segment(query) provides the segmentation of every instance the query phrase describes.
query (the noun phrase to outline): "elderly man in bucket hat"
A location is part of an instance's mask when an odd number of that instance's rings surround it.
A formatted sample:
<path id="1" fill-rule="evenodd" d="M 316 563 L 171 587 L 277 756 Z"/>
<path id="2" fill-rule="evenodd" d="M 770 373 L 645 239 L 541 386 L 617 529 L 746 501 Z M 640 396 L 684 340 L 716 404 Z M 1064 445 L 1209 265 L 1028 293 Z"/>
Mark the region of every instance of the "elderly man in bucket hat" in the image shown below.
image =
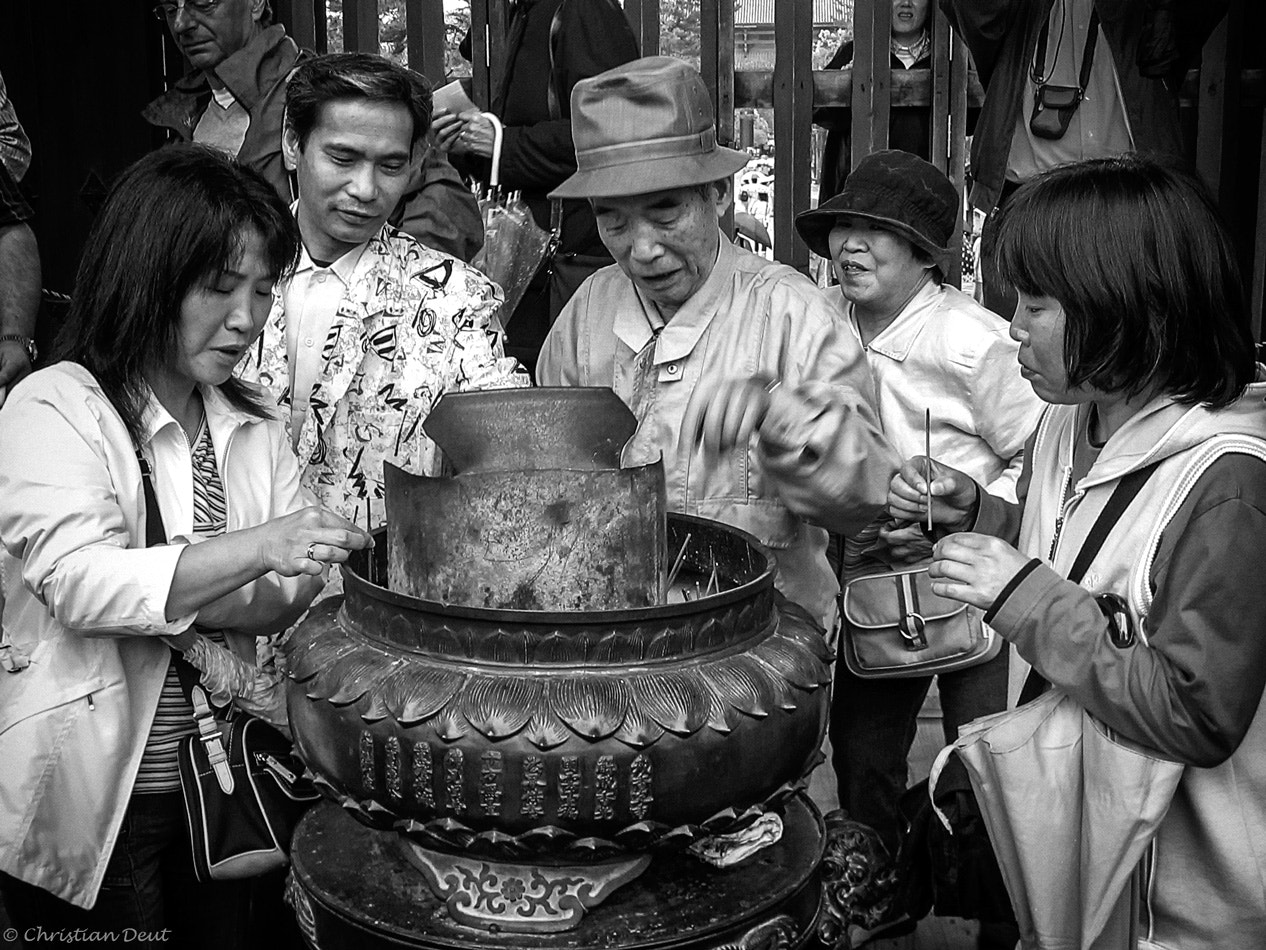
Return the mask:
<path id="1" fill-rule="evenodd" d="M 925 411 L 931 412 L 928 434 L 932 457 L 972 476 L 988 492 L 1014 502 L 1027 439 L 1035 430 L 1042 405 L 1021 375 L 1006 321 L 943 281 L 959 212 L 959 195 L 950 181 L 931 164 L 905 151 L 885 150 L 866 156 L 846 179 L 839 194 L 796 218 L 797 229 L 812 250 L 831 261 L 839 282 L 837 299 L 848 334 L 863 347 L 875 381 L 876 402 L 884 432 L 902 458 L 925 464 Z M 873 827 L 894 857 L 905 825 L 898 806 L 908 779 L 907 761 L 918 713 L 931 684 L 931 676 L 878 680 L 856 677 L 842 661 L 836 665 L 830 736 L 841 805 L 851 818 Z M 1006 708 L 1007 658 L 1005 652 L 991 661 L 938 676 L 944 738 L 950 744 L 964 722 Z M 866 572 L 870 560 L 884 565 L 926 557 L 932 548 L 916 523 L 888 521 L 886 516 L 870 528 L 844 540 L 843 575 Z M 903 922 L 895 920 L 884 936 L 896 935 Z M 854 945 L 873 934 L 853 934 Z"/>
<path id="2" fill-rule="evenodd" d="M 795 509 L 851 531 L 864 526 L 879 512 L 897 459 L 879 431 L 871 402 L 872 379 L 857 341 L 837 332 L 834 310 L 813 284 L 793 269 L 739 249 L 724 238 L 718 220 L 732 201 L 731 176 L 746 163 L 746 154 L 717 145 L 711 100 L 697 70 L 673 58 L 653 57 L 635 61 L 576 84 L 572 96 L 572 124 L 578 169 L 552 196 L 590 199 L 602 239 L 617 263 L 589 277 L 559 316 L 542 349 L 537 376 L 542 385 L 609 386 L 631 407 L 640 425 L 624 451 L 625 465 L 647 464 L 662 457 L 671 510 L 714 518 L 748 531 L 774 551 L 779 589 L 825 625 L 832 622 L 837 581 L 825 558 L 826 531 L 807 523 L 772 486 L 769 472 L 790 462 L 803 469 L 811 456 L 845 458 L 833 491 Z M 715 411 L 732 387 L 806 392 L 823 407 L 824 415 L 784 430 L 769 423 L 749 450 L 748 439 L 758 419 L 730 420 Z M 824 416 L 829 403 L 847 422 Z"/>

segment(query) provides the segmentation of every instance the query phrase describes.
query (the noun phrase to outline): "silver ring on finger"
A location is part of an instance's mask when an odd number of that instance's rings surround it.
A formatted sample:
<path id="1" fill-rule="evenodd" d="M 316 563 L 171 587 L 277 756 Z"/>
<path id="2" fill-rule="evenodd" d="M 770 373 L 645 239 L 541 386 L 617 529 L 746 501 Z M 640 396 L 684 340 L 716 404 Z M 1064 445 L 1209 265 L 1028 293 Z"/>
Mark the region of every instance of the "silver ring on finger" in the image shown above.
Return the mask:
<path id="1" fill-rule="evenodd" d="M 306 554 L 306 558 L 310 560 L 316 560 L 315 555 L 315 546 L 316 542 L 311 542 L 307 548 Z"/>

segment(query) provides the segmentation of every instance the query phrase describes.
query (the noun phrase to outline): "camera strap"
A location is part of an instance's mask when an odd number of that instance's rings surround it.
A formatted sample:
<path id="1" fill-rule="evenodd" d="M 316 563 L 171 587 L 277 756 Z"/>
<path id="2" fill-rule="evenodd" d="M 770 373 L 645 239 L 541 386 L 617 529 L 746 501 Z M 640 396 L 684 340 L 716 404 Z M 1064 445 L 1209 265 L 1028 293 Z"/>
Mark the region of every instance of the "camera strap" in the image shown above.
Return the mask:
<path id="1" fill-rule="evenodd" d="M 1097 9 L 1093 9 L 1087 31 L 1078 80 L 1078 91 L 1084 93 L 1089 81 L 1099 29 L 1099 17 Z M 1046 62 L 1046 53 L 1050 29 L 1050 18 L 1049 12 L 1042 24 L 1037 41 L 1031 72 L 1032 81 L 1039 87 L 1047 84 L 1049 77 L 1045 74 Z M 1055 58 L 1058 58 L 1059 47 L 1062 43 L 1062 29 L 1061 40 L 1057 44 Z"/>

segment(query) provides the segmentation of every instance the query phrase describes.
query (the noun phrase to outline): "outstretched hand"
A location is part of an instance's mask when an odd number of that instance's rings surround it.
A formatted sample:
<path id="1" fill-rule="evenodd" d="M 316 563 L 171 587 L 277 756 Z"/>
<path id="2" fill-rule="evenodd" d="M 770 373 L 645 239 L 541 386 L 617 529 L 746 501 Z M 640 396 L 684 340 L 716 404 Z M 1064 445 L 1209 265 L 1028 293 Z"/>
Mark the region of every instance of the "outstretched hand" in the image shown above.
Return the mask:
<path id="1" fill-rule="evenodd" d="M 991 607 L 1014 576 L 1027 564 L 1029 559 L 1009 544 L 996 537 L 970 532 L 960 532 L 941 539 L 933 548 L 933 559 L 929 568 L 932 589 L 937 594 L 986 610 Z"/>
<path id="2" fill-rule="evenodd" d="M 318 575 L 330 564 L 345 562 L 352 551 L 372 547 L 373 541 L 369 532 L 329 510 L 316 506 L 311 506 L 249 529 L 253 533 L 258 557 L 265 571 L 274 571 L 283 576 Z"/>
<path id="3" fill-rule="evenodd" d="M 717 455 L 738 445 L 746 445 L 753 433 L 757 431 L 769 411 L 771 400 L 771 381 L 768 377 L 758 377 L 712 381 L 701 380 L 691 395 L 679 437 L 683 448 L 689 449 L 701 444 L 706 454 Z"/>
<path id="4" fill-rule="evenodd" d="M 935 526 L 950 532 L 966 530 L 975 522 L 978 485 L 970 476 L 932 459 L 932 519 Z M 927 474 L 929 461 L 926 456 L 914 456 L 903 463 L 890 482 L 887 503 L 888 510 L 895 520 L 911 522 L 925 522 L 927 517 Z"/>

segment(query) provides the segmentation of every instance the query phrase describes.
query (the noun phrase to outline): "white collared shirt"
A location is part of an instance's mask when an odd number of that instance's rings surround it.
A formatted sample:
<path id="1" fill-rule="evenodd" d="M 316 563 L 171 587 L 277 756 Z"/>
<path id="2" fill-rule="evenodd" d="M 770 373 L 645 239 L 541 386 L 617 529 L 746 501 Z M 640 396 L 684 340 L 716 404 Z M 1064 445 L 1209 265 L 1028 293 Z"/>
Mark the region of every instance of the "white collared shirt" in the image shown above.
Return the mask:
<path id="1" fill-rule="evenodd" d="M 287 318 L 286 329 L 287 363 L 290 370 L 291 406 L 291 433 L 296 446 L 312 393 L 322 370 L 326 342 L 335 318 L 367 242 L 350 250 L 327 267 L 316 267 L 305 246 L 295 272 L 283 290 Z"/>

